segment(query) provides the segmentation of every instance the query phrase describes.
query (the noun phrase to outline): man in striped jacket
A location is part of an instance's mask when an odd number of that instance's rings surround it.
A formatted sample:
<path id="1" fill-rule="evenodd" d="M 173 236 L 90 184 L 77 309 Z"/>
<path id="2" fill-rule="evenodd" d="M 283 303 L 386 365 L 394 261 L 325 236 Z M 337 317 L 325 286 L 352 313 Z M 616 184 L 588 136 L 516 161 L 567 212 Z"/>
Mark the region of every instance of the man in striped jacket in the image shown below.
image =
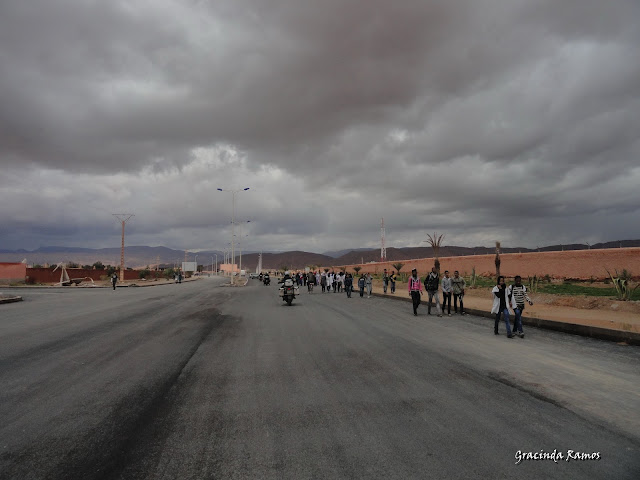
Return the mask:
<path id="1" fill-rule="evenodd" d="M 527 294 L 527 289 L 522 283 L 521 276 L 517 275 L 515 278 L 515 284 L 510 286 L 508 291 L 508 295 L 511 300 L 511 303 L 515 314 L 513 332 L 523 338 L 524 336 L 522 325 L 521 316 L 525 306 L 525 302 L 529 302 L 529 305 L 533 305 L 533 303 Z"/>

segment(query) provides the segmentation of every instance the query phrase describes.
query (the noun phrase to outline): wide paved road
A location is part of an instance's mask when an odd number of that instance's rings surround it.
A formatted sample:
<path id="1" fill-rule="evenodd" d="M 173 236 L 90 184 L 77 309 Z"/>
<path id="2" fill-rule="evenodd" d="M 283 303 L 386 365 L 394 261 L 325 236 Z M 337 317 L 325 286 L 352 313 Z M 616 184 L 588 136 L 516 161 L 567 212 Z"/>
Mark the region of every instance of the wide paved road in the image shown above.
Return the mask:
<path id="1" fill-rule="evenodd" d="M 478 318 L 412 316 L 410 304 L 389 300 L 304 292 L 289 308 L 277 298 L 275 286 L 265 287 L 255 282 L 243 290 L 220 287 L 221 279 L 206 279 L 196 282 L 144 288 L 98 289 L 35 289 L 22 292 L 25 302 L 0 305 L 0 479 L 36 479 L 365 478 L 516 478 L 527 479 L 550 478 L 640 478 L 640 349 L 529 328 L 525 340 L 494 336 L 489 321 Z M 555 448 L 566 460 L 526 460 L 516 465 L 516 451 L 552 454 Z M 567 450 L 600 454 L 600 460 L 566 461 Z"/>

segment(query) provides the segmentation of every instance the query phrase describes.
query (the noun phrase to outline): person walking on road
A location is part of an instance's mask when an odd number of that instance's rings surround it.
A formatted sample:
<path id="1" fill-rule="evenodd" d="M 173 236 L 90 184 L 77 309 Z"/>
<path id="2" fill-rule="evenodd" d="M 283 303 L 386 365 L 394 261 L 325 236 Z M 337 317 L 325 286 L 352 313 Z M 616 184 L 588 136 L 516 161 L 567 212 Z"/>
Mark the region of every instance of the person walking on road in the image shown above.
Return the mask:
<path id="1" fill-rule="evenodd" d="M 445 305 L 448 310 L 447 312 L 448 316 L 451 316 L 451 310 L 452 288 L 452 280 L 449 275 L 449 271 L 445 269 L 444 276 L 442 279 L 441 284 L 443 294 L 442 311 L 444 315 Z"/>
<path id="2" fill-rule="evenodd" d="M 451 279 L 454 304 L 454 313 L 458 314 L 458 299 L 460 304 L 460 311 L 461 315 L 465 315 L 463 304 L 463 298 L 465 293 L 466 283 L 463 277 L 459 276 L 459 271 L 455 270 L 454 273 L 454 277 Z"/>
<path id="3" fill-rule="evenodd" d="M 522 283 L 521 276 L 517 275 L 515 278 L 515 284 L 510 286 L 507 294 L 512 300 L 512 306 L 514 313 L 514 322 L 513 333 L 518 334 L 520 338 L 524 338 L 521 317 L 523 311 L 525 307 L 525 301 L 529 303 L 529 305 L 533 305 L 533 303 L 527 294 L 527 289 Z"/>
<path id="4" fill-rule="evenodd" d="M 394 272 L 392 271 L 389 276 L 389 281 L 391 288 L 391 293 L 393 294 L 395 293 L 396 285 L 396 276 Z"/>
<path id="5" fill-rule="evenodd" d="M 321 289 L 322 292 L 325 293 L 327 284 L 327 277 L 325 272 L 322 272 L 320 281 Z"/>
<path id="6" fill-rule="evenodd" d="M 382 281 L 383 279 L 383 293 L 387 293 L 388 286 L 389 280 L 389 276 L 387 272 L 387 269 L 384 269 L 383 276 Z"/>
<path id="7" fill-rule="evenodd" d="M 113 289 L 114 291 L 116 288 L 117 278 L 117 274 L 114 272 L 111 277 L 111 281 Z"/>
<path id="8" fill-rule="evenodd" d="M 499 276 L 497 285 L 492 288 L 493 304 L 491 313 L 495 314 L 494 334 L 498 336 L 499 332 L 498 329 L 501 315 L 502 313 L 506 328 L 508 338 L 513 338 L 510 326 L 509 305 L 509 301 L 507 289 L 504 276 Z"/>
<path id="9" fill-rule="evenodd" d="M 345 288 L 346 294 L 348 298 L 351 298 L 351 294 L 353 289 L 353 279 L 351 274 L 347 273 L 344 280 L 345 284 Z"/>
<path id="10" fill-rule="evenodd" d="M 419 277 L 417 275 L 417 269 L 412 269 L 412 275 L 409 279 L 408 286 L 409 295 L 411 296 L 413 305 L 413 312 L 414 316 L 417 316 L 417 309 L 421 302 L 422 284 Z"/>
<path id="11" fill-rule="evenodd" d="M 365 274 L 361 275 L 358 281 L 358 285 L 360 292 L 360 297 L 362 298 L 364 295 L 365 283 L 365 279 L 364 275 Z"/>
<path id="12" fill-rule="evenodd" d="M 366 286 L 367 290 L 367 298 L 369 298 L 371 297 L 372 289 L 372 281 L 373 281 L 372 277 L 370 273 L 367 273 L 365 281 Z"/>
<path id="13" fill-rule="evenodd" d="M 424 285 L 428 295 L 428 314 L 431 315 L 431 307 L 432 299 L 436 298 L 435 299 L 435 304 L 438 317 L 442 317 L 442 311 L 439 299 L 438 291 L 439 287 L 439 275 L 434 265 L 432 268 L 432 270 L 424 280 Z"/>

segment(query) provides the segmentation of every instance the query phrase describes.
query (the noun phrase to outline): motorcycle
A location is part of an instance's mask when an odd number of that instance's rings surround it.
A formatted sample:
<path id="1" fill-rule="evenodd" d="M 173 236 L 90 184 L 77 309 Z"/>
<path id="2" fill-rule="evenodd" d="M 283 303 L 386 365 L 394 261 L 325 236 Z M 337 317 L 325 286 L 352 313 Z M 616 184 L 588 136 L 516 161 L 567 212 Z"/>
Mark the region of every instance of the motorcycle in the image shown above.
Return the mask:
<path id="1" fill-rule="evenodd" d="M 287 278 L 284 282 L 282 287 L 279 288 L 279 293 L 283 300 L 286 301 L 289 306 L 291 306 L 292 302 L 295 298 L 295 294 L 299 294 L 299 287 L 294 284 L 293 279 Z"/>
<path id="2" fill-rule="evenodd" d="M 270 285 L 270 276 L 267 274 L 264 275 L 263 284 L 266 286 Z"/>

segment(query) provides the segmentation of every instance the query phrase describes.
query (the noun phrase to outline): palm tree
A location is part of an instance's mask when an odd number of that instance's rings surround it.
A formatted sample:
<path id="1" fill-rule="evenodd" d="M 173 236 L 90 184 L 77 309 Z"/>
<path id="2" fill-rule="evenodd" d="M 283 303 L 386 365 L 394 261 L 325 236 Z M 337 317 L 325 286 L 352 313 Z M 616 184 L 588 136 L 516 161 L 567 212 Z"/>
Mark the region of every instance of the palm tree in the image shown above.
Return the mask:
<path id="1" fill-rule="evenodd" d="M 443 240 L 445 236 L 443 233 L 439 237 L 435 231 L 433 236 L 427 233 L 427 238 L 426 242 L 429 243 L 433 250 L 434 254 L 434 266 L 436 269 L 437 273 L 440 273 L 440 269 L 439 252 Z"/>
<path id="2" fill-rule="evenodd" d="M 400 262 L 392 264 L 392 265 L 396 270 L 399 275 L 400 271 L 405 264 L 401 262 Z"/>
<path id="3" fill-rule="evenodd" d="M 360 266 L 356 266 L 354 267 L 353 268 L 353 269 L 356 273 L 357 276 L 362 267 Z"/>

